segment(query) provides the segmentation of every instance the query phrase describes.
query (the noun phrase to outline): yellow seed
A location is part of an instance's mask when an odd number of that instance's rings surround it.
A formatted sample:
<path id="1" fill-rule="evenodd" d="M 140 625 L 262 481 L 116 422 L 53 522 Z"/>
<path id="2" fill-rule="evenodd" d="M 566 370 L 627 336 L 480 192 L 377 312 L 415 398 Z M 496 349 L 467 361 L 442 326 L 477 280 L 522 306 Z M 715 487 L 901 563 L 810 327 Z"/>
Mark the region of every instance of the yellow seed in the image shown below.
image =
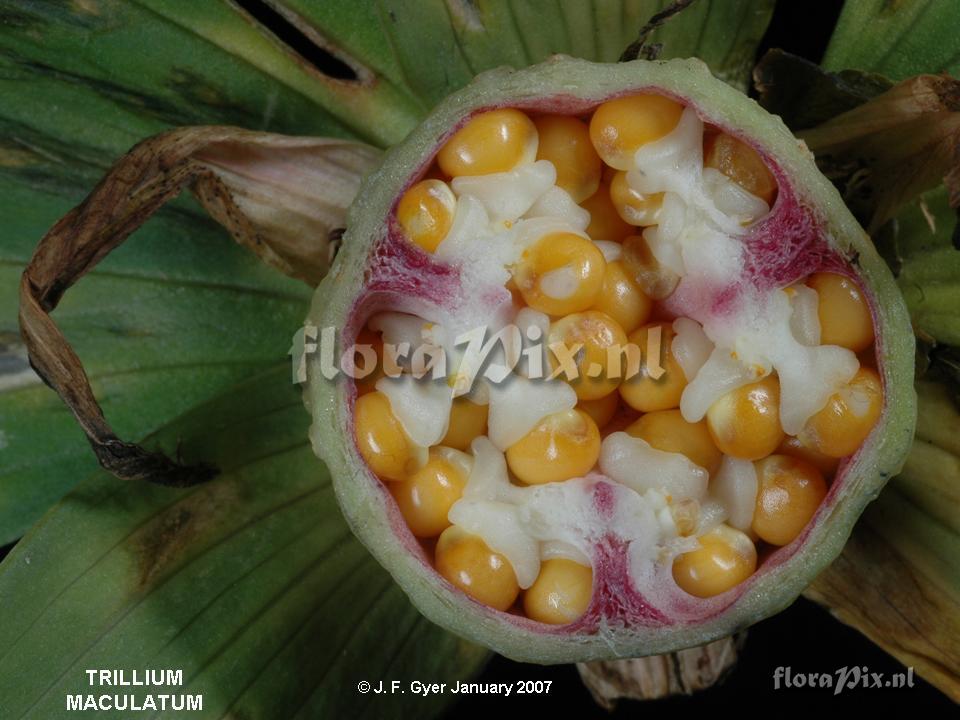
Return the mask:
<path id="1" fill-rule="evenodd" d="M 646 295 L 653 300 L 660 300 L 671 294 L 679 282 L 679 276 L 659 263 L 652 253 L 647 242 L 642 235 L 629 235 L 622 241 L 622 261 L 624 268 Z"/>
<path id="2" fill-rule="evenodd" d="M 456 206 L 456 198 L 448 185 L 440 179 L 428 179 L 417 183 L 405 192 L 397 205 L 397 219 L 406 236 L 410 241 L 431 254 L 447 235 L 452 224 Z"/>
<path id="3" fill-rule="evenodd" d="M 455 586 L 474 599 L 497 610 L 504 611 L 511 607 L 519 595 L 519 587 L 514 570 L 506 558 L 490 549 L 483 540 L 452 525 L 439 536 L 435 551 L 435 563 L 438 573 Z"/>
<path id="4" fill-rule="evenodd" d="M 828 456 L 811 447 L 806 446 L 798 437 L 787 435 L 778 447 L 775 453 L 793 457 L 803 460 L 815 466 L 825 478 L 829 479 L 834 475 L 839 464 L 839 459 Z"/>
<path id="5" fill-rule="evenodd" d="M 600 105 L 593 114 L 590 124 L 590 137 L 599 155 L 606 164 L 619 170 L 628 170 L 633 167 L 635 153 L 641 146 L 660 139 L 675 128 L 683 111 L 683 106 L 662 95 L 639 94 L 609 101 Z"/>
<path id="6" fill-rule="evenodd" d="M 627 334 L 649 320 L 652 309 L 652 302 L 635 281 L 620 260 L 607 262 L 601 289 L 592 309 L 606 313 L 616 321 Z"/>
<path id="7" fill-rule="evenodd" d="M 724 454 L 747 460 L 757 460 L 773 452 L 784 438 L 779 416 L 779 401 L 780 391 L 778 379 L 773 374 L 757 382 L 746 385 L 729 392 L 713 403 L 707 413 L 707 425 L 716 444 Z"/>
<path id="8" fill-rule="evenodd" d="M 579 203 L 595 193 L 600 183 L 602 163 L 591 143 L 587 124 L 573 116 L 547 115 L 538 118 L 534 121 L 539 137 L 537 159 L 549 160 L 556 167 L 557 177 L 556 184 L 570 194 L 574 201 Z"/>
<path id="9" fill-rule="evenodd" d="M 703 598 L 715 596 L 731 589 L 751 576 L 757 567 L 757 554 L 754 544 L 747 535 L 726 525 L 721 525 L 698 539 L 702 547 L 676 557 L 673 566 L 673 576 L 679 587 L 689 594 Z"/>
<path id="10" fill-rule="evenodd" d="M 363 328 L 358 335 L 354 345 L 359 346 L 370 346 L 376 354 L 374 371 L 362 378 L 357 378 L 355 382 L 358 395 L 363 395 L 374 391 L 376 383 L 385 374 L 380 359 L 383 355 L 383 343 L 380 335 L 368 328 Z M 366 361 L 358 351 L 354 359 L 357 373 L 362 373 L 366 371 Z"/>
<path id="11" fill-rule="evenodd" d="M 663 192 L 644 195 L 631 188 L 627 180 L 627 173 L 622 171 L 616 173 L 610 185 L 610 194 L 613 205 L 619 215 L 624 221 L 632 226 L 649 226 L 658 224 L 664 196 Z"/>
<path id="12" fill-rule="evenodd" d="M 539 622 L 558 625 L 571 623 L 583 615 L 589 606 L 592 595 L 592 568 L 567 559 L 557 558 L 544 561 L 536 581 L 524 594 L 523 603 L 526 615 L 531 619 Z"/>
<path id="13" fill-rule="evenodd" d="M 580 400 L 577 405 L 577 408 L 583 411 L 593 419 L 599 429 L 601 430 L 608 425 L 616 414 L 619 407 L 619 393 L 611 393 L 603 397 L 592 400 Z"/>
<path id="14" fill-rule="evenodd" d="M 873 321 L 867 301 L 859 287 L 853 281 L 838 274 L 824 272 L 814 274 L 808 278 L 807 285 L 816 291 L 819 299 L 818 312 L 821 329 L 821 344 L 842 346 L 858 353 L 870 347 L 874 339 Z"/>
<path id="15" fill-rule="evenodd" d="M 441 170 L 450 177 L 480 175 L 508 171 L 525 160 L 535 158 L 537 146 L 537 131 L 532 121 L 521 111 L 514 109 L 499 109 L 485 112 L 474 117 L 451 137 L 439 151 L 437 161 Z"/>
<path id="16" fill-rule="evenodd" d="M 778 190 L 777 182 L 761 156 L 755 149 L 731 135 L 721 132 L 704 132 L 704 166 L 718 170 L 750 193 L 764 200 L 768 205 L 772 205 Z"/>
<path id="17" fill-rule="evenodd" d="M 588 198 L 579 204 L 590 213 L 590 222 L 585 232 L 593 239 L 620 242 L 634 231 L 633 227 L 626 223 L 617 212 L 610 195 L 610 185 L 603 181 L 596 192 Z"/>
<path id="18" fill-rule="evenodd" d="M 802 531 L 816 512 L 826 495 L 827 487 L 823 476 L 815 466 L 803 460 L 785 455 L 771 455 L 755 463 L 758 480 L 758 490 L 752 528 L 759 538 L 774 545 L 783 546 L 793 541 Z"/>
<path id="19" fill-rule="evenodd" d="M 463 468 L 457 466 L 444 452 L 444 448 L 433 448 L 425 465 L 411 475 L 408 479 L 390 484 L 390 489 L 404 518 L 413 534 L 420 538 L 429 538 L 437 536 L 450 525 L 447 516 L 452 505 L 461 497 L 467 478 Z"/>
<path id="20" fill-rule="evenodd" d="M 803 443 L 830 457 L 839 458 L 851 455 L 860 447 L 878 421 L 882 410 L 883 400 L 883 389 L 879 375 L 871 368 L 861 367 L 849 384 L 832 396 L 825 407 L 810 418 L 799 437 Z"/>
<path id="21" fill-rule="evenodd" d="M 606 263 L 600 250 L 591 242 L 576 234 L 559 232 L 545 236 L 524 251 L 519 262 L 513 269 L 513 278 L 526 304 L 532 308 L 550 315 L 560 316 L 585 310 L 591 306 L 596 299 L 602 287 Z"/>
<path id="22" fill-rule="evenodd" d="M 465 451 L 469 450 L 473 439 L 486 433 L 487 428 L 488 406 L 474 403 L 466 397 L 460 397 L 454 400 L 451 411 L 448 430 L 440 444 L 460 450 Z"/>
<path id="23" fill-rule="evenodd" d="M 620 384 L 622 372 L 611 373 L 609 363 L 611 353 L 618 353 L 627 343 L 627 335 L 610 316 L 598 311 L 587 311 L 568 315 L 552 324 L 548 335 L 548 348 L 558 344 L 572 351 L 576 345 L 583 345 L 573 358 L 578 374 L 574 380 L 562 375 L 558 376 L 569 381 L 580 400 L 594 400 L 613 393 Z M 552 368 L 558 367 L 557 357 L 551 351 L 550 358 Z M 622 367 L 623 363 L 618 363 L 613 367 Z"/>
<path id="24" fill-rule="evenodd" d="M 641 412 L 650 412 L 670 409 L 678 407 L 683 390 L 686 386 L 687 380 L 671 351 L 671 345 L 674 333 L 670 322 L 657 322 L 647 324 L 636 330 L 628 336 L 628 344 L 635 346 L 642 355 L 643 361 L 640 365 L 638 374 L 622 382 L 619 389 L 622 398 L 632 408 Z M 656 354 L 656 342 L 650 342 L 650 332 L 656 328 L 660 328 L 659 358 Z M 658 377 L 653 377 L 662 369 L 662 374 Z M 650 357 L 652 349 L 655 353 Z"/>
<path id="25" fill-rule="evenodd" d="M 391 409 L 389 398 L 381 392 L 375 391 L 357 398 L 354 411 L 355 434 L 358 448 L 363 458 L 374 473 L 382 479 L 395 481 L 404 480 L 419 467 L 415 447 Z"/>
<path id="26" fill-rule="evenodd" d="M 718 470 L 723 455 L 713 441 L 705 421 L 690 423 L 685 420 L 679 410 L 663 410 L 645 414 L 625 429 L 628 434 L 646 441 L 651 447 L 666 452 L 679 453 L 684 455 L 697 465 L 707 470 L 711 476 Z"/>
<path id="27" fill-rule="evenodd" d="M 506 458 L 510 469 L 518 479 L 527 484 L 541 484 L 585 476 L 595 465 L 599 457 L 601 441 L 597 425 L 585 412 L 574 409 L 549 415 L 539 422 L 529 433 L 507 449 Z"/>

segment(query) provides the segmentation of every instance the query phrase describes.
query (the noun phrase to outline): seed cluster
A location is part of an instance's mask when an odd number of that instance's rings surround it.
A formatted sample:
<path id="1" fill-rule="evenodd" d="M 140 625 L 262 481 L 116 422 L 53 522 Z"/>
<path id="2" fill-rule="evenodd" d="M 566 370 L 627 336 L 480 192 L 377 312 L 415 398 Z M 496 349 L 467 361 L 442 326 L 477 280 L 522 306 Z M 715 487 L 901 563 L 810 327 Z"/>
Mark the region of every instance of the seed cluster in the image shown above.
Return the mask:
<path id="1" fill-rule="evenodd" d="M 670 134 L 680 121 L 684 106 L 661 95 L 639 94 L 602 103 L 589 116 L 547 115 L 532 117 L 516 109 L 495 109 L 475 116 L 439 149 L 434 167 L 399 199 L 395 216 L 407 239 L 427 253 L 435 253 L 454 223 L 458 201 L 453 180 L 506 172 L 539 159 L 551 162 L 565 199 L 590 212 L 585 232 L 549 232 L 528 245 L 509 270 L 514 307 L 548 315 L 547 342 L 582 346 L 573 358 L 579 374 L 571 383 L 578 405 L 545 416 L 504 451 L 511 482 L 519 486 L 561 483 L 598 471 L 604 440 L 617 432 L 640 440 L 655 451 L 682 456 L 709 478 L 708 493 L 725 507 L 725 521 L 707 527 L 704 508 L 694 499 L 667 496 L 664 503 L 678 535 L 698 538 L 691 549 L 672 558 L 674 580 L 685 593 L 704 598 L 726 592 L 753 574 L 767 546 L 785 546 L 799 537 L 821 505 L 840 460 L 856 452 L 880 417 L 884 392 L 874 364 L 873 323 L 868 303 L 854 280 L 828 272 L 814 273 L 801 283 L 815 293 L 820 345 L 837 345 L 859 354 L 860 368 L 795 435 L 785 434 L 780 417 L 781 388 L 777 372 L 758 368 L 755 381 L 739 384 L 712 403 L 702 421 L 688 422 L 679 408 L 696 349 L 678 341 L 678 333 L 696 321 L 672 315 L 665 303 L 681 279 L 658 259 L 643 231 L 661 222 L 665 193 L 639 193 L 628 176 L 638 150 Z M 488 406 L 460 396 L 452 402 L 446 436 L 431 448 L 418 447 L 398 418 L 376 374 L 356 383 L 355 432 L 358 449 L 372 471 L 386 483 L 410 529 L 433 556 L 437 571 L 456 587 L 487 606 L 551 624 L 571 623 L 585 612 L 592 598 L 591 560 L 576 552 L 545 553 L 535 581 L 522 589 L 511 562 L 478 537 L 447 519 L 451 509 L 462 496 L 472 468 L 471 443 L 488 434 Z M 709 125 L 703 131 L 703 166 L 714 169 L 769 207 L 777 200 L 778 184 L 760 155 L 746 143 Z M 645 349 L 659 337 L 659 373 L 642 362 L 639 374 L 626 380 L 610 374 L 611 347 L 632 345 Z M 381 335 L 368 325 L 357 339 L 381 350 Z"/>

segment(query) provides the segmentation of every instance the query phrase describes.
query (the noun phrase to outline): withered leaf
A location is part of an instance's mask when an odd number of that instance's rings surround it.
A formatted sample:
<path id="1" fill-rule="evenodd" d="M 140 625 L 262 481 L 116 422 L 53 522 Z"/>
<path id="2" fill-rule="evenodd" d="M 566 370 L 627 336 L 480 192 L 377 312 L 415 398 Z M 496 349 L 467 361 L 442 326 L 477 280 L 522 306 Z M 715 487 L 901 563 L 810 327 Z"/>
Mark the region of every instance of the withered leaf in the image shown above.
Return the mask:
<path id="1" fill-rule="evenodd" d="M 902 82 L 856 107 L 798 135 L 816 155 L 819 167 L 840 187 L 847 202 L 872 234 L 906 204 L 914 201 L 924 192 L 958 176 L 957 165 L 960 158 L 960 82 L 947 76 L 921 75 Z M 960 200 L 960 194 L 954 186 L 951 192 L 953 204 Z"/>
<path id="2" fill-rule="evenodd" d="M 853 626 L 954 699 L 960 701 L 960 516 L 960 440 L 956 431 L 960 424 L 960 416 L 951 394 L 941 384 L 921 380 L 917 385 L 920 410 L 915 444 L 902 471 L 866 510 L 839 558 L 804 592 L 806 596 L 829 607 L 838 619 Z"/>
<path id="3" fill-rule="evenodd" d="M 613 710 L 619 700 L 650 700 L 677 695 L 688 695 L 710 687 L 723 679 L 736 665 L 738 654 L 746 639 L 746 631 L 698 647 L 690 648 L 667 654 L 631 659 L 582 663 L 576 665 L 581 678 L 597 703 L 608 710 Z"/>
<path id="4" fill-rule="evenodd" d="M 21 278 L 19 324 L 32 367 L 70 408 L 86 434 L 101 465 L 121 479 L 141 479 L 173 486 L 191 485 L 211 477 L 215 469 L 205 465 L 187 466 L 116 437 L 94 396 L 81 361 L 50 316 L 67 290 L 160 208 L 188 186 L 207 211 L 228 230 L 237 241 L 257 254 L 266 264 L 314 285 L 324 274 L 329 262 L 328 244 L 331 230 L 342 227 L 362 176 L 379 162 L 380 151 L 360 143 L 322 138 L 297 138 L 221 126 L 183 127 L 145 140 L 118 161 L 82 204 L 58 221 L 40 242 Z"/>

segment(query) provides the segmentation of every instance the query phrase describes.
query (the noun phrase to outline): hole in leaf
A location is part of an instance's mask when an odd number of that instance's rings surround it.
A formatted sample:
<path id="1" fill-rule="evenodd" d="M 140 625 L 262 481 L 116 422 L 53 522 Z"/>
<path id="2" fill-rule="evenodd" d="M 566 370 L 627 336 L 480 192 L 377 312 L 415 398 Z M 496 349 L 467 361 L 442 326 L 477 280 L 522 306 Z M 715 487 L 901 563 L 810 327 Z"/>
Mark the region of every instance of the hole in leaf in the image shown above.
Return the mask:
<path id="1" fill-rule="evenodd" d="M 303 60 L 321 73 L 333 79 L 348 81 L 358 81 L 358 75 L 353 68 L 307 35 L 269 2 L 265 0 L 234 0 L 238 6 Z"/>

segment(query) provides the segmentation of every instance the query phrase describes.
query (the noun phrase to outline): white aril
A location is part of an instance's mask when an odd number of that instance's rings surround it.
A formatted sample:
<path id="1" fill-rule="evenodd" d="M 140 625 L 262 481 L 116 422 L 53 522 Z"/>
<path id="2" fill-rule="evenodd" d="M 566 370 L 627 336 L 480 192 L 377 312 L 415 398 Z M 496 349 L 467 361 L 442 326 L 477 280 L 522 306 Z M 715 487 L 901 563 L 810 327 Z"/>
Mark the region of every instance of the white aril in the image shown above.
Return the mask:
<path id="1" fill-rule="evenodd" d="M 581 231 L 585 231 L 590 222 L 590 212 L 576 204 L 570 195 L 560 187 L 554 186 L 548 190 L 537 199 L 525 214 L 524 218 L 529 219 L 541 217 L 557 218 L 566 223 L 572 228 Z"/>
<path id="2" fill-rule="evenodd" d="M 576 392 L 567 383 L 557 380 L 530 380 L 517 375 L 502 383 L 490 385 L 489 394 L 488 434 L 494 445 L 504 451 L 528 434 L 541 420 L 549 415 L 574 408 L 577 402 Z"/>
<path id="3" fill-rule="evenodd" d="M 724 455 L 719 471 L 710 484 L 710 494 L 724 509 L 728 524 L 737 529 L 747 531 L 752 523 L 758 488 L 758 481 L 755 468 L 752 462 Z"/>
<path id="4" fill-rule="evenodd" d="M 706 470 L 695 464 L 682 454 L 666 452 L 652 448 L 647 442 L 623 432 L 615 432 L 602 441 L 599 465 L 604 475 L 638 492 L 658 490 L 670 495 L 673 499 L 688 498 L 700 499 L 705 497 L 709 475 Z"/>
<path id="5" fill-rule="evenodd" d="M 407 434 L 416 445 L 426 447 L 438 444 L 446 434 L 448 427 L 453 398 L 453 391 L 447 383 L 432 380 L 429 376 L 419 380 L 408 374 L 403 374 L 396 378 L 384 377 L 379 379 L 376 384 L 376 389 L 386 395 L 390 402 L 391 409 Z"/>
<path id="6" fill-rule="evenodd" d="M 528 212 L 537 200 L 555 186 L 556 171 L 552 163 L 544 159 L 506 172 L 483 175 L 458 177 L 453 179 L 451 185 L 454 192 L 459 198 L 466 195 L 474 197 L 484 206 L 490 219 L 495 222 L 512 221 Z"/>

